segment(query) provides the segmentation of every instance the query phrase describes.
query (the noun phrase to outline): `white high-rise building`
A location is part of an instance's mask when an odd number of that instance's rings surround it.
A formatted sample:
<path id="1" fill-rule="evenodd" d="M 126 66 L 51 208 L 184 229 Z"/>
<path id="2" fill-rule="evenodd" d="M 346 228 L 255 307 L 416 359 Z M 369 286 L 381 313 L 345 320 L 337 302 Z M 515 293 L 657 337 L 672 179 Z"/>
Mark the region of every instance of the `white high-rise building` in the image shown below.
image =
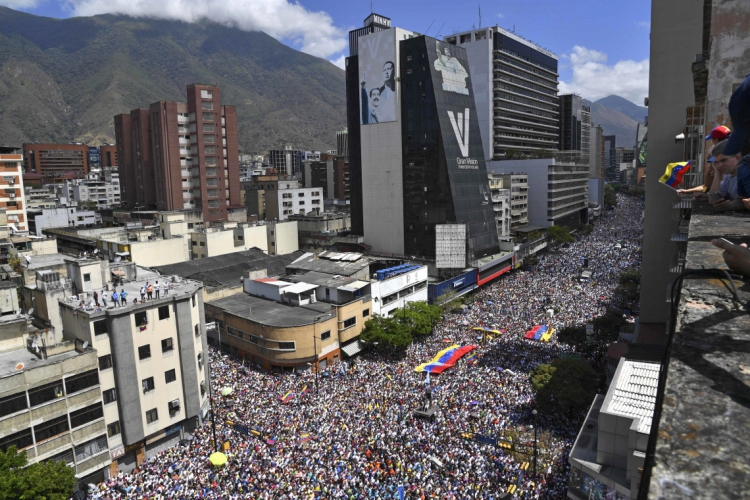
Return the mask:
<path id="1" fill-rule="evenodd" d="M 460 33 L 445 37 L 445 41 L 465 48 L 468 60 L 485 157 L 488 160 L 510 159 L 539 150 L 558 150 L 559 105 L 557 96 L 558 86 L 558 56 L 509 31 L 496 26 Z"/>

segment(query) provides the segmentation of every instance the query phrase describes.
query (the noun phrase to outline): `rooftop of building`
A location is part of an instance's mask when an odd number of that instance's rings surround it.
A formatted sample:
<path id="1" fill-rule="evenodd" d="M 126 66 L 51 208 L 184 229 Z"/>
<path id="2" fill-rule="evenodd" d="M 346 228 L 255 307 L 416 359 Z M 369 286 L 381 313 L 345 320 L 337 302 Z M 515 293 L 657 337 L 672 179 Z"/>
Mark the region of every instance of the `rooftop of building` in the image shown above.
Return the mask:
<path id="1" fill-rule="evenodd" d="M 318 302 L 302 306 L 293 306 L 267 299 L 252 296 L 246 293 L 242 293 L 213 301 L 207 305 L 223 310 L 227 313 L 263 325 L 286 328 L 308 325 L 335 317 L 335 312 L 332 312 L 332 307 L 329 303 Z"/>
<path id="2" fill-rule="evenodd" d="M 240 285 L 240 279 L 248 271 L 257 271 L 265 269 L 267 276 L 279 276 L 285 274 L 287 266 L 304 255 L 304 252 L 298 251 L 282 255 L 268 255 L 258 248 L 254 247 L 246 251 L 227 254 L 215 257 L 211 257 L 174 264 L 156 267 L 159 272 L 165 275 L 172 275 L 203 282 L 206 286 L 215 287 L 226 285 Z"/>
<path id="3" fill-rule="evenodd" d="M 30 257 L 31 261 L 30 262 L 22 263 L 22 266 L 30 271 L 34 271 L 43 269 L 54 266 L 64 265 L 66 260 L 71 258 L 70 256 L 59 253 L 51 254 L 32 256 Z"/>
<path id="4" fill-rule="evenodd" d="M 358 253 L 344 253 L 328 251 L 320 253 L 317 257 L 313 254 L 308 253 L 287 267 L 296 271 L 313 271 L 330 275 L 353 276 L 369 266 L 373 262 L 370 258 Z"/>
<path id="5" fill-rule="evenodd" d="M 620 363 L 610 386 L 602 411 L 639 419 L 637 432 L 650 433 L 655 405 L 660 364 L 623 359 Z"/>
<path id="6" fill-rule="evenodd" d="M 123 283 L 115 287 L 118 294 L 124 289 L 127 295 L 127 305 L 115 307 L 111 297 L 114 291 L 105 291 L 101 289 L 96 289 L 87 294 L 83 307 L 81 307 L 81 296 L 72 296 L 60 301 L 60 306 L 74 309 L 78 309 L 91 315 L 109 310 L 123 311 L 141 307 L 145 304 L 149 307 L 163 303 L 167 303 L 175 297 L 187 294 L 191 295 L 203 286 L 202 283 L 192 280 L 180 279 L 176 281 L 167 276 L 160 276 L 143 270 L 145 275 L 136 280 Z M 142 303 L 140 293 L 141 287 L 146 287 L 149 283 L 153 285 L 154 291 L 152 299 Z M 96 307 L 93 300 L 93 291 L 98 292 L 100 307 Z M 163 293 L 162 285 L 166 282 L 169 286 L 168 296 Z M 102 293 L 106 294 L 107 302 L 107 308 L 103 307 Z M 158 282 L 160 297 L 156 299 L 156 288 Z M 133 303 L 136 298 L 139 304 Z"/>
<path id="7" fill-rule="evenodd" d="M 62 353 L 47 357 L 46 359 L 38 357 L 26 348 L 22 348 L 0 353 L 0 379 L 6 377 L 12 376 L 22 372 L 46 366 L 72 358 L 82 354 L 74 349 Z"/>
<path id="8" fill-rule="evenodd" d="M 300 282 L 309 283 L 330 288 L 337 288 L 342 286 L 353 285 L 361 281 L 354 277 L 336 276 L 329 274 L 314 272 L 308 272 L 303 274 L 286 276 L 282 277 L 282 279 L 287 279 L 290 281 L 299 283 Z"/>

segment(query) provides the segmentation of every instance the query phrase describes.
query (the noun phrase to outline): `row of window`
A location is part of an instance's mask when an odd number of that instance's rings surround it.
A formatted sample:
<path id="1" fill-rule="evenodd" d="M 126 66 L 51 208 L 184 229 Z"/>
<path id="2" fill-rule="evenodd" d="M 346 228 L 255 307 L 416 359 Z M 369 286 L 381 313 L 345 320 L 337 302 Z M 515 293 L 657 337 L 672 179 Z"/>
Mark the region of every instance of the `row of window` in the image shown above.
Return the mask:
<path id="1" fill-rule="evenodd" d="M 146 344 L 138 348 L 139 356 L 139 360 L 143 360 L 147 359 L 151 357 L 151 353 L 150 344 Z M 165 353 L 173 350 L 174 348 L 173 338 L 170 337 L 161 341 L 162 352 Z"/>
<path id="2" fill-rule="evenodd" d="M 103 410 L 101 402 L 59 417 L 51 419 L 16 433 L 0 438 L 0 450 L 5 451 L 11 446 L 16 446 L 18 450 L 31 446 L 35 442 L 38 444 L 73 429 L 80 427 L 98 419 L 103 418 Z"/>

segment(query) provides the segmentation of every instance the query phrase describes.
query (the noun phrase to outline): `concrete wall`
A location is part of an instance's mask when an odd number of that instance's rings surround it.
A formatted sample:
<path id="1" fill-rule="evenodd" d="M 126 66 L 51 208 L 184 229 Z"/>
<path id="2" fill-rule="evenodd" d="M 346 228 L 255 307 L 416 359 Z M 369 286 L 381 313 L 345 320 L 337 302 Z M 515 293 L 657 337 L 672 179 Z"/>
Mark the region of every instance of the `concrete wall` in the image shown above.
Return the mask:
<path id="1" fill-rule="evenodd" d="M 706 105 L 706 131 L 710 131 L 713 127 L 723 124 L 732 127 L 727 108 L 734 87 L 743 81 L 750 72 L 750 13 L 746 0 L 724 0 L 712 2 L 710 51 L 708 63 L 708 81 Z"/>
<path id="2" fill-rule="evenodd" d="M 678 213 L 671 207 L 678 198 L 674 191 L 658 182 L 667 164 L 682 160 L 682 143 L 675 144 L 675 136 L 682 133 L 686 116 L 686 108 L 695 104 L 691 66 L 696 55 L 702 53 L 703 2 L 685 2 L 681 0 L 652 0 L 649 90 L 649 138 L 647 148 L 647 163 L 643 253 L 640 317 L 641 323 L 666 323 L 669 315 L 669 308 L 666 302 L 668 285 L 675 276 L 668 272 L 677 249 L 677 245 L 669 240 L 678 222 Z"/>
<path id="3" fill-rule="evenodd" d="M 397 121 L 360 126 L 361 140 L 361 155 L 363 219 L 365 242 L 373 247 L 373 251 L 400 254 L 404 254 L 403 175 L 401 106 L 401 91 L 397 95 L 396 115 Z M 368 40 L 389 33 L 395 46 L 396 80 L 400 78 L 399 43 L 409 32 L 396 27 L 386 32 L 375 33 L 358 38 L 360 51 L 364 50 Z"/>
<path id="4" fill-rule="evenodd" d="M 268 240 L 267 249 L 269 255 L 282 255 L 294 252 L 299 250 L 299 242 L 297 225 L 297 221 L 285 221 L 287 222 L 266 225 L 267 236 Z"/>
<path id="5" fill-rule="evenodd" d="M 185 238 L 174 238 L 163 240 L 162 239 L 156 240 L 130 243 L 130 257 L 133 262 L 142 267 L 153 267 L 183 262 L 189 259 L 189 239 Z"/>
<path id="6" fill-rule="evenodd" d="M 488 32 L 485 39 L 476 41 L 472 35 L 472 41 L 461 45 L 466 51 L 467 59 L 469 63 L 469 72 L 474 93 L 474 98 L 485 159 L 489 162 L 494 156 L 493 139 L 494 135 L 493 90 L 493 40 Z M 483 31 L 490 32 L 490 28 Z M 481 29 L 473 32 L 481 32 Z"/>
<path id="7" fill-rule="evenodd" d="M 28 324 L 26 317 L 22 317 L 17 321 L 6 321 L 0 324 L 0 352 L 9 351 L 26 347 L 27 324 Z"/>

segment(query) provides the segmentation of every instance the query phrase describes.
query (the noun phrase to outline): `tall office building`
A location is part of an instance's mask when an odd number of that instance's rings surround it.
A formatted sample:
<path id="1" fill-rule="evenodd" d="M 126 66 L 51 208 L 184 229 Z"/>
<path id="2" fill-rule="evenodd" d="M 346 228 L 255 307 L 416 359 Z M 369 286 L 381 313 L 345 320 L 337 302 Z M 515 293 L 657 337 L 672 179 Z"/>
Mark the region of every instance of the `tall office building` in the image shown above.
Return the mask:
<path id="1" fill-rule="evenodd" d="M 605 181 L 608 183 L 615 183 L 619 182 L 619 165 L 617 164 L 616 145 L 616 135 L 606 135 L 602 137 L 604 141 L 605 173 Z"/>
<path id="2" fill-rule="evenodd" d="M 474 30 L 445 37 L 446 42 L 465 48 L 475 94 L 475 100 L 485 158 L 497 160 L 541 150 L 558 150 L 559 105 L 557 96 L 558 80 L 558 59 L 556 55 L 515 34 L 496 26 Z"/>
<path id="3" fill-rule="evenodd" d="M 560 111 L 559 140 L 559 149 L 562 151 L 579 151 L 581 155 L 580 160 L 588 163 L 590 151 L 590 107 L 582 105 L 582 98 L 575 94 L 559 95 Z"/>
<path id="4" fill-rule="evenodd" d="M 130 113 L 114 116 L 117 156 L 122 181 L 123 199 L 128 208 L 140 207 L 161 210 L 202 209 L 204 221 L 226 220 L 228 206 L 241 206 L 236 116 L 235 106 L 222 106 L 219 86 L 192 84 L 187 87 L 187 103 L 161 101 L 151 104 L 148 109 L 134 109 Z"/>
<path id="5" fill-rule="evenodd" d="M 349 127 L 352 183 L 356 167 L 363 191 L 361 213 L 365 242 L 379 252 L 436 257 L 436 224 L 462 222 L 467 227 L 467 255 L 470 262 L 499 252 L 497 233 L 490 200 L 489 186 L 466 52 L 463 48 L 399 28 L 391 28 L 359 36 L 356 40 L 359 57 L 347 58 L 347 98 L 349 119 L 356 115 L 357 123 Z M 373 18 L 388 20 L 374 14 L 365 20 L 366 28 Z M 359 151 L 357 166 L 351 159 Z"/>
<path id="6" fill-rule="evenodd" d="M 347 111 L 347 135 L 351 182 L 351 194 L 352 234 L 364 235 L 362 169 L 360 145 L 360 126 L 361 118 L 360 95 L 359 55 L 358 44 L 359 38 L 368 34 L 380 32 L 391 28 L 391 19 L 373 13 L 365 19 L 363 27 L 350 31 L 349 36 L 349 56 L 345 64 L 347 93 L 346 97 Z"/>

